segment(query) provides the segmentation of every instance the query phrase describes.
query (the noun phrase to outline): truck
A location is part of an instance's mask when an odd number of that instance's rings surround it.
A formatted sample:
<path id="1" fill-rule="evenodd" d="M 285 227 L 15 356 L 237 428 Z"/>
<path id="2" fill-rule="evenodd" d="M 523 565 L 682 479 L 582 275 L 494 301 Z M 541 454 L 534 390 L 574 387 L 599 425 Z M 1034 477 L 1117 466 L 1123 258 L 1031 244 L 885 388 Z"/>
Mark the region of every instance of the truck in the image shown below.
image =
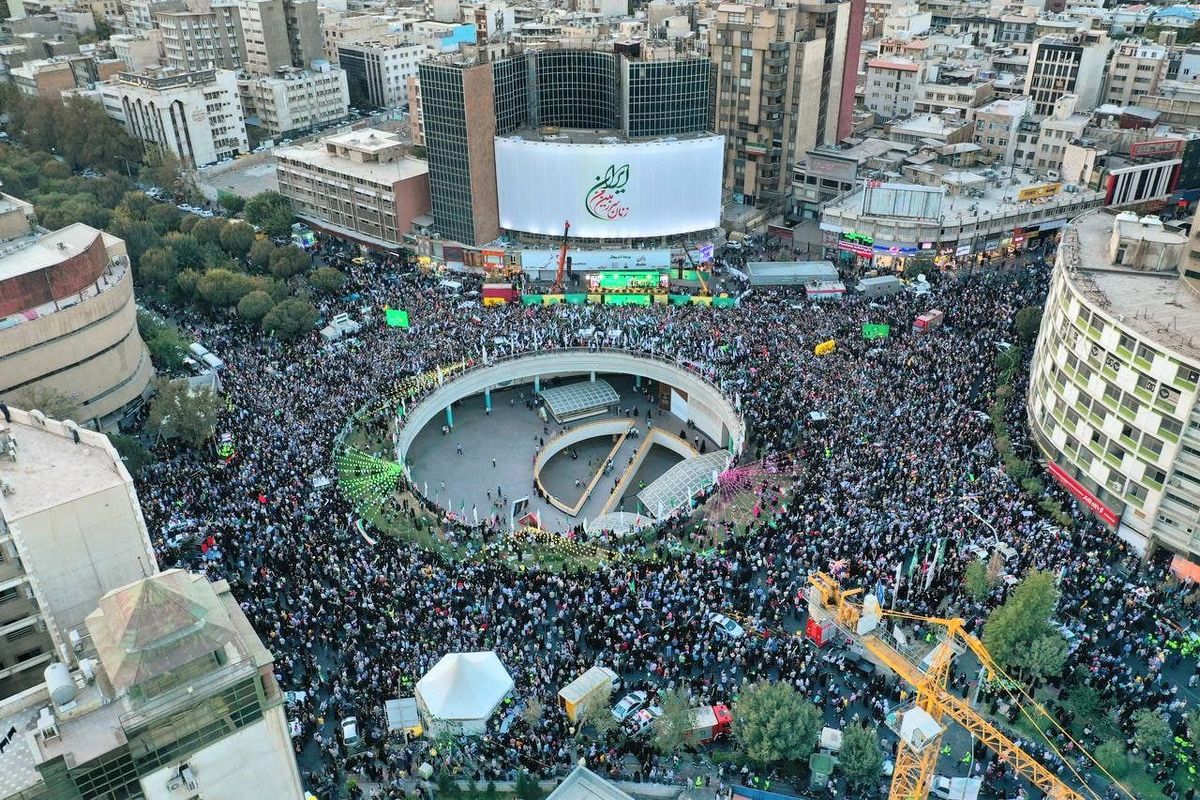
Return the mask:
<path id="1" fill-rule="evenodd" d="M 949 777 L 938 775 L 933 780 L 931 795 L 944 800 L 978 800 L 982 779 L 976 778 L 969 778 Z"/>
<path id="2" fill-rule="evenodd" d="M 702 706 L 692 709 L 692 725 L 685 733 L 685 738 L 688 743 L 695 745 L 708 744 L 730 731 L 732 723 L 732 715 L 728 707 L 722 704 Z"/>
<path id="3" fill-rule="evenodd" d="M 915 318 L 913 325 L 914 332 L 922 333 L 931 331 L 936 328 L 941 326 L 944 318 L 944 312 L 938 309 L 934 309 Z"/>
<path id="4" fill-rule="evenodd" d="M 621 679 L 612 669 L 598 665 L 590 668 L 572 682 L 561 688 L 558 694 L 559 704 L 571 722 L 575 723 L 583 712 L 594 705 L 607 703 L 612 694 L 621 686 Z"/>
<path id="5" fill-rule="evenodd" d="M 901 281 L 894 276 L 865 277 L 855 288 L 867 298 L 874 298 L 888 296 L 899 293 L 903 287 Z"/>
<path id="6" fill-rule="evenodd" d="M 361 329 L 361 325 L 352 319 L 348 313 L 343 312 L 335 315 L 327 326 L 321 330 L 321 336 L 328 342 L 336 341 L 346 334 L 352 334 L 356 333 Z"/>

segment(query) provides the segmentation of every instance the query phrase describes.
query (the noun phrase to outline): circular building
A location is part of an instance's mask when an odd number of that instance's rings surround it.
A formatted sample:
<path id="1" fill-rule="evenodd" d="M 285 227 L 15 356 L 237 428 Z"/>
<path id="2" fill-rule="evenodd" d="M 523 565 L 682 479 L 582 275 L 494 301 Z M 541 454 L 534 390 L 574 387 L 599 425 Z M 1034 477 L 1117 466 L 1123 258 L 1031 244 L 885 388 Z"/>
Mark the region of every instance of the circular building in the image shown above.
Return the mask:
<path id="1" fill-rule="evenodd" d="M 1200 407 L 1196 406 L 1200 374 L 1200 289 L 1187 266 L 1188 237 L 1156 218 L 1098 210 L 1079 216 L 1064 231 L 1032 363 L 1028 408 L 1030 428 L 1054 479 L 1123 538 L 1141 551 L 1152 541 L 1200 561 Z M 1195 239 L 1189 249 L 1200 250 Z"/>

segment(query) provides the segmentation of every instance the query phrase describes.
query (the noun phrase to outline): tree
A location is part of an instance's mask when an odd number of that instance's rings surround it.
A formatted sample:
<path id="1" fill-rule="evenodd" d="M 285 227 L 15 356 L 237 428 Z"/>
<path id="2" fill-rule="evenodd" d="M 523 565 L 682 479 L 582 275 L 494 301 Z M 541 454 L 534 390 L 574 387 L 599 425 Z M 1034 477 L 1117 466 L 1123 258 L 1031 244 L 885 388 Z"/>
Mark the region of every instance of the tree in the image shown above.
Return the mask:
<path id="1" fill-rule="evenodd" d="M 1166 746 L 1171 736 L 1170 726 L 1166 718 L 1155 710 L 1147 708 L 1135 710 L 1131 718 L 1133 729 L 1133 740 L 1138 749 L 1147 754 L 1160 751 Z"/>
<path id="2" fill-rule="evenodd" d="M 597 738 L 602 738 L 616 727 L 617 723 L 610 710 L 612 703 L 612 690 L 609 686 L 604 692 L 598 693 L 594 700 L 589 701 L 578 715 L 576 719 L 576 727 L 577 735 L 582 733 L 585 728 L 592 728 Z"/>
<path id="3" fill-rule="evenodd" d="M 807 759 L 816 747 L 821 723 L 821 716 L 815 706 L 803 699 L 790 683 L 759 681 L 746 688 L 735 707 L 733 732 L 745 756 L 764 767 L 786 761 L 801 761 Z"/>
<path id="4" fill-rule="evenodd" d="M 160 235 L 178 230 L 182 215 L 177 207 L 168 203 L 159 203 L 154 205 L 147 211 L 146 218 Z"/>
<path id="5" fill-rule="evenodd" d="M 186 268 L 198 268 L 204 264 L 204 251 L 195 237 L 191 234 L 179 233 L 170 233 L 162 241 L 174 251 L 181 267 Z"/>
<path id="6" fill-rule="evenodd" d="M 314 271 L 308 278 L 310 285 L 319 292 L 326 293 L 332 293 L 342 289 L 347 279 L 345 274 L 336 268 L 322 266 Z"/>
<path id="7" fill-rule="evenodd" d="M 1094 752 L 1095 759 L 1115 778 L 1119 780 L 1129 772 L 1129 760 L 1127 751 L 1123 743 L 1116 740 L 1107 740 L 1098 746 Z"/>
<path id="8" fill-rule="evenodd" d="M 276 304 L 270 294 L 261 290 L 253 290 L 238 300 L 237 311 L 240 316 L 252 322 L 260 322 Z"/>
<path id="9" fill-rule="evenodd" d="M 116 210 L 120 214 L 131 220 L 146 220 L 150 209 L 156 204 L 149 196 L 140 191 L 126 192 Z"/>
<path id="10" fill-rule="evenodd" d="M 283 238 L 290 234 L 293 216 L 289 201 L 280 193 L 273 191 L 266 191 L 256 195 L 246 202 L 242 212 L 243 219 L 263 229 L 270 237 Z"/>
<path id="11" fill-rule="evenodd" d="M 231 215 L 236 215 L 242 211 L 245 205 L 245 199 L 230 192 L 222 191 L 218 191 L 218 204 Z"/>
<path id="12" fill-rule="evenodd" d="M 139 332 L 149 351 L 156 367 L 168 371 L 176 371 L 182 368 L 184 359 L 188 356 L 188 344 L 176 325 L 155 317 L 148 312 L 138 311 L 137 318 Z"/>
<path id="13" fill-rule="evenodd" d="M 154 184 L 189 202 L 198 202 L 203 199 L 196 185 L 194 174 L 189 164 L 168 150 L 149 150 L 144 157 L 145 176 Z"/>
<path id="14" fill-rule="evenodd" d="M 311 330 L 318 319 L 318 313 L 311 303 L 301 298 L 290 298 L 278 304 L 262 318 L 262 328 L 283 340 L 292 340 Z"/>
<path id="15" fill-rule="evenodd" d="M 215 247 L 221 247 L 221 236 L 222 230 L 226 223 L 222 218 L 200 218 L 192 227 L 191 234 L 201 246 L 211 245 Z"/>
<path id="16" fill-rule="evenodd" d="M 230 220 L 222 226 L 219 238 L 221 246 L 225 252 L 236 259 L 243 260 L 246 256 L 255 240 L 256 233 L 251 225 L 242 221 Z"/>
<path id="17" fill-rule="evenodd" d="M 1200 709 L 1194 709 L 1186 716 L 1186 724 L 1189 740 L 1194 751 L 1200 755 Z"/>
<path id="18" fill-rule="evenodd" d="M 108 438 L 116 450 L 131 476 L 136 477 L 146 465 L 153 461 L 150 451 L 136 438 L 119 434 L 109 434 Z"/>
<path id="19" fill-rule="evenodd" d="M 514 791 L 518 800 L 540 800 L 544 795 L 537 780 L 525 770 L 521 770 L 515 782 Z"/>
<path id="20" fill-rule="evenodd" d="M 1015 316 L 1014 323 L 1019 341 L 1026 346 L 1033 344 L 1036 339 L 1041 323 L 1043 311 L 1042 307 L 1031 305 L 1020 309 Z"/>
<path id="21" fill-rule="evenodd" d="M 185 379 L 168 380 L 161 378 L 155 381 L 155 396 L 152 402 L 148 422 L 151 429 L 158 431 L 165 439 L 178 438 L 190 446 L 199 447 L 213 435 L 221 401 L 210 389 L 202 387 L 193 390 Z"/>
<path id="22" fill-rule="evenodd" d="M 59 420 L 73 419 L 78 411 L 78 402 L 74 397 L 51 387 L 39 384 L 35 384 L 10 393 L 9 400 L 11 405 L 28 410 L 39 410 L 48 418 Z"/>
<path id="23" fill-rule="evenodd" d="M 289 244 L 276 250 L 271 256 L 269 268 L 272 275 L 285 280 L 311 267 L 311 257 L 300 248 L 293 244 Z"/>
<path id="24" fill-rule="evenodd" d="M 1029 649 L 1033 642 L 1053 632 L 1049 619 L 1056 605 L 1059 595 L 1052 573 L 1034 569 L 1028 573 L 1005 603 L 990 614 L 984 626 L 984 643 L 995 660 L 1002 666 L 1019 667 L 1024 652 Z"/>
<path id="25" fill-rule="evenodd" d="M 980 560 L 973 560 L 964 571 L 963 584 L 969 596 L 976 602 L 980 602 L 986 598 L 991 588 L 991 584 L 988 578 L 987 569 L 984 563 Z"/>
<path id="26" fill-rule="evenodd" d="M 248 257 L 249 262 L 254 266 L 260 269 L 264 270 L 268 268 L 270 261 L 277 248 L 269 239 L 265 238 L 254 241 L 249 250 Z"/>
<path id="27" fill-rule="evenodd" d="M 668 690 L 660 694 L 658 706 L 662 709 L 662 714 L 653 722 L 653 746 L 662 753 L 668 755 L 680 752 L 687 746 L 687 735 L 692 726 L 693 716 L 689 699 L 686 694 L 678 690 Z"/>
<path id="28" fill-rule="evenodd" d="M 1019 653 L 1015 663 L 1022 671 L 1036 679 L 1059 675 L 1069 654 L 1066 640 L 1058 630 L 1051 629 L 1031 642 Z"/>
<path id="29" fill-rule="evenodd" d="M 139 260 L 137 273 L 143 282 L 156 286 L 163 287 L 170 286 L 174 281 L 178 272 L 178 260 L 174 251 L 165 247 L 153 247 L 146 250 Z"/>
<path id="30" fill-rule="evenodd" d="M 201 273 L 193 269 L 185 269 L 180 272 L 176 279 L 176 291 L 173 293 L 175 297 L 185 299 L 190 299 L 194 298 L 199 281 L 201 277 Z"/>
<path id="31" fill-rule="evenodd" d="M 250 277 L 227 269 L 209 269 L 201 276 L 196 285 L 196 292 L 199 297 L 211 306 L 222 308 L 233 306 L 251 291 Z"/>
<path id="32" fill-rule="evenodd" d="M 1068 693 L 1066 705 L 1077 720 L 1086 725 L 1094 722 L 1103 716 L 1106 710 L 1100 693 L 1094 688 L 1084 683 L 1073 687 Z"/>
<path id="33" fill-rule="evenodd" d="M 849 726 L 843 730 L 842 748 L 838 754 L 838 765 L 852 786 L 867 787 L 876 785 L 883 774 L 884 756 L 877 733 L 863 724 Z"/>

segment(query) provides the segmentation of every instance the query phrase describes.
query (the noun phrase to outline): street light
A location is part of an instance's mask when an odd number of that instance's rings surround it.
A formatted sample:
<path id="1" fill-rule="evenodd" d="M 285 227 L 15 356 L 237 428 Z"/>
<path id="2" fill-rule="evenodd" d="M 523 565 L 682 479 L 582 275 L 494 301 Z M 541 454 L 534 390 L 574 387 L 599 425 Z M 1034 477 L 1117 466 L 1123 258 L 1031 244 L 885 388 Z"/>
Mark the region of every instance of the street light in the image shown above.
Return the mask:
<path id="1" fill-rule="evenodd" d="M 993 525 L 985 519 L 973 508 L 964 502 L 960 502 L 960 507 L 967 511 L 990 530 L 994 538 L 993 545 L 998 545 L 1000 540 L 997 531 Z"/>

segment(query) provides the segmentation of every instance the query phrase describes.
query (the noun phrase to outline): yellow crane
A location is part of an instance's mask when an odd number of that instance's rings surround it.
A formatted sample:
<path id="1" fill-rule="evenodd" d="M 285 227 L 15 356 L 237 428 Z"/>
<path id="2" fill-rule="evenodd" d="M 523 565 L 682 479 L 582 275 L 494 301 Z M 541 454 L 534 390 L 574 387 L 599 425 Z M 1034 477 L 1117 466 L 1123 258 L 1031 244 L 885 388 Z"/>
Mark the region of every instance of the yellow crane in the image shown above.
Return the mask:
<path id="1" fill-rule="evenodd" d="M 953 656 L 970 648 L 989 676 L 1005 676 L 981 642 L 966 630 L 964 620 L 927 617 L 884 610 L 871 594 L 858 601 L 853 600 L 863 589 L 843 590 L 837 580 L 822 571 L 809 575 L 809 612 L 818 622 L 831 621 L 841 632 L 860 643 L 862 647 L 914 689 L 915 701 L 898 709 L 895 727 L 899 736 L 889 800 L 926 800 L 938 761 L 946 719 L 958 723 L 1008 765 L 1054 800 L 1086 800 L 1086 796 L 1070 788 L 1052 771 L 1042 765 L 971 707 L 969 702 L 948 691 L 946 684 Z M 884 615 L 945 627 L 945 635 L 919 666 L 901 652 L 880 622 Z M 1095 759 L 1080 748 L 1095 764 Z"/>

